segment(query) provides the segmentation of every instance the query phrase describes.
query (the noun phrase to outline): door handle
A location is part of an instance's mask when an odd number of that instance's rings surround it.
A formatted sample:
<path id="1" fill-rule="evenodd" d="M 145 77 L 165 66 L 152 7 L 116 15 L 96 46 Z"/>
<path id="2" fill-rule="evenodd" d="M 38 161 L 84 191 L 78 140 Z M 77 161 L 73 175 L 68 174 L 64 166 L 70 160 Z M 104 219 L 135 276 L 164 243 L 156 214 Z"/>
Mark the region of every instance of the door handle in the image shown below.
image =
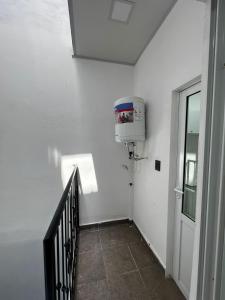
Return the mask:
<path id="1" fill-rule="evenodd" d="M 175 192 L 183 195 L 185 193 L 179 188 L 178 187 L 174 188 L 174 190 Z"/>

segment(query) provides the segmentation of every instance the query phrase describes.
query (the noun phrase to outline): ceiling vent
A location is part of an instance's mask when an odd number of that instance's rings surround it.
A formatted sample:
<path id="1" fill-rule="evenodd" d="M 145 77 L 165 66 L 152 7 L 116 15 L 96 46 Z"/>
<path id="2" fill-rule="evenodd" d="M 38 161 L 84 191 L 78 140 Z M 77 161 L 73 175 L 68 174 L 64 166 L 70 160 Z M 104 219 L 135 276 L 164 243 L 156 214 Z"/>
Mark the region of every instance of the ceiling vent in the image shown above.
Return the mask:
<path id="1" fill-rule="evenodd" d="M 113 0 L 110 14 L 110 18 L 111 20 L 124 23 L 128 23 L 130 19 L 131 14 L 133 10 L 134 6 L 135 3 L 131 1 L 121 0 Z"/>

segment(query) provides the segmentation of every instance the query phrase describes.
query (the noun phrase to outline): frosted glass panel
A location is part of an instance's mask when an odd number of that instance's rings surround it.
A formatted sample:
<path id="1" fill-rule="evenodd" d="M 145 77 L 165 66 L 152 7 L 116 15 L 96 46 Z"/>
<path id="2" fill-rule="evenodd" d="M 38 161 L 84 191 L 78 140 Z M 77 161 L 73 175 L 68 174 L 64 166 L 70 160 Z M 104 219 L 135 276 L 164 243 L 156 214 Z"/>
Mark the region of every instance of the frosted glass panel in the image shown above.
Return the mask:
<path id="1" fill-rule="evenodd" d="M 201 93 L 199 92 L 194 94 L 187 97 L 187 106 L 186 123 L 185 146 L 184 174 L 184 193 L 183 198 L 182 213 L 195 222 L 196 195 L 197 187 L 197 179 L 198 157 L 198 145 L 199 135 L 200 113 L 200 97 Z"/>

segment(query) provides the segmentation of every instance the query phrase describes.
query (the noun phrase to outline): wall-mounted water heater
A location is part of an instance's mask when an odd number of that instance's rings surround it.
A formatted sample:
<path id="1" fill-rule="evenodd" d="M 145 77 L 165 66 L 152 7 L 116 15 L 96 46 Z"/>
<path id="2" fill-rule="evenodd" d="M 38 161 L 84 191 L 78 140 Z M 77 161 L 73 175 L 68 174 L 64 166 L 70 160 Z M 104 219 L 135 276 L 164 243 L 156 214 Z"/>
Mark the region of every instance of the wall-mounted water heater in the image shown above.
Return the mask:
<path id="1" fill-rule="evenodd" d="M 128 149 L 129 153 L 129 158 L 138 160 L 143 158 L 138 157 L 134 152 L 134 148 L 137 142 L 143 142 L 145 139 L 145 108 L 144 99 L 137 97 L 133 96 L 131 97 L 127 97 L 121 98 L 115 101 L 114 105 L 115 121 L 115 138 L 116 142 L 125 143 Z"/>

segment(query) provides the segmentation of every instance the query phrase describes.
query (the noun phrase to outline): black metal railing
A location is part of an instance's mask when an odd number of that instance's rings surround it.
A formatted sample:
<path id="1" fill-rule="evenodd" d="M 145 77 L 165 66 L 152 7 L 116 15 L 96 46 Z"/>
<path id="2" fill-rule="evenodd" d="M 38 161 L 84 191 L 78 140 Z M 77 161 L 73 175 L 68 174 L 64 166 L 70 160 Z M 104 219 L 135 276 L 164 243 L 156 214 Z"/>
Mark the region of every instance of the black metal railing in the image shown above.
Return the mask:
<path id="1" fill-rule="evenodd" d="M 45 288 L 46 296 L 46 300 L 75 299 L 75 281 L 76 273 L 77 253 L 78 245 L 79 223 L 79 173 L 77 167 L 72 174 L 60 201 L 50 225 L 43 241 L 44 251 Z"/>

